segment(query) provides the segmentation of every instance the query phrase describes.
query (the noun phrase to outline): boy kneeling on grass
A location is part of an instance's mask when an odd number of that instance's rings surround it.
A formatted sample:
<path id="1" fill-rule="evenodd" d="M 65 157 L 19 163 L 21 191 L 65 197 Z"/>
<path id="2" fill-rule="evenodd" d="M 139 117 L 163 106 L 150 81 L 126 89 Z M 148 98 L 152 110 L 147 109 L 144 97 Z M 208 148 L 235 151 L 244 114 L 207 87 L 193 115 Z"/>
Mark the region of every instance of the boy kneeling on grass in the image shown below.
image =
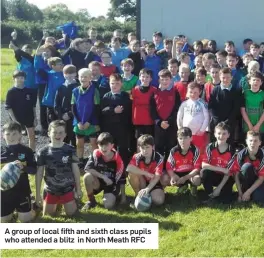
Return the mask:
<path id="1" fill-rule="evenodd" d="M 66 123 L 62 120 L 56 120 L 51 122 L 49 126 L 48 133 L 51 143 L 38 151 L 37 158 L 37 162 L 38 168 L 36 178 L 36 203 L 41 206 L 42 202 L 40 193 L 41 191 L 41 183 L 44 175 L 45 184 L 44 191 L 44 196 L 43 215 L 54 215 L 58 204 L 64 204 L 65 213 L 69 216 L 74 215 L 77 210 L 77 206 L 75 197 L 80 198 L 82 195 L 80 183 L 80 173 L 78 165 L 79 160 L 74 147 L 63 142 L 66 135 Z M 45 170 L 45 176 L 44 173 L 44 168 Z"/>
<path id="2" fill-rule="evenodd" d="M 187 127 L 183 127 L 177 131 L 178 145 L 171 149 L 166 165 L 167 174 L 162 175 L 162 181 L 163 185 L 170 185 L 179 187 L 178 193 L 185 193 L 188 189 L 188 184 L 191 183 L 191 194 L 196 195 L 197 190 L 197 186 L 201 185 L 201 179 L 199 174 L 201 166 L 201 159 L 199 149 L 191 143 L 192 141 L 192 133 L 191 129 Z"/>
<path id="3" fill-rule="evenodd" d="M 241 201 L 247 201 L 252 200 L 256 202 L 260 202 L 264 203 L 264 150 L 260 148 L 261 143 L 260 136 L 260 132 L 248 131 L 246 141 L 247 147 L 243 149 L 239 152 L 235 158 L 233 163 L 230 165 L 229 169 L 234 176 L 235 174 L 235 180 L 239 195 L 238 200 Z"/>
<path id="4" fill-rule="evenodd" d="M 139 137 L 138 142 L 138 147 L 140 152 L 135 154 L 131 160 L 127 168 L 127 172 L 129 173 L 129 180 L 132 187 L 136 195 L 142 196 L 146 194 L 150 194 L 152 198 L 152 202 L 157 205 L 162 205 L 165 199 L 165 195 L 160 180 L 162 174 L 163 168 L 163 157 L 159 153 L 155 151 L 154 146 L 154 138 L 150 135 L 146 134 Z"/>
<path id="5" fill-rule="evenodd" d="M 113 149 L 114 145 L 114 141 L 112 136 L 108 133 L 101 133 L 97 139 L 97 142 L 99 149 L 95 149 L 91 155 L 85 167 L 85 174 L 83 178 L 89 201 L 85 205 L 82 210 L 87 210 L 95 207 L 97 203 L 94 196 L 104 190 L 103 202 L 105 209 L 112 209 L 115 205 L 117 197 L 120 191 L 120 179 L 124 171 L 124 167 L 123 162 L 120 156 L 117 151 Z"/>

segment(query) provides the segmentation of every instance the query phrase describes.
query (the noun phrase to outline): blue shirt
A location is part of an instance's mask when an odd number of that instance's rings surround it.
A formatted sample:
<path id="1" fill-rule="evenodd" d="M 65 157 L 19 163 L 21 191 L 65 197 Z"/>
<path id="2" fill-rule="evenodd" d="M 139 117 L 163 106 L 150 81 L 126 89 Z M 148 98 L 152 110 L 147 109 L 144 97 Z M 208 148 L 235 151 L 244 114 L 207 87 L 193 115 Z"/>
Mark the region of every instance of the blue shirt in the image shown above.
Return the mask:
<path id="1" fill-rule="evenodd" d="M 162 42 L 160 44 L 156 45 L 155 44 L 155 49 L 158 51 L 164 49 L 164 46 Z"/>
<path id="2" fill-rule="evenodd" d="M 155 55 L 151 56 L 147 55 L 146 58 L 144 65 L 144 67 L 149 69 L 151 70 L 153 74 L 152 75 L 152 80 L 151 85 L 154 86 L 158 87 L 159 83 L 159 79 L 158 74 L 161 69 L 161 58 L 159 56 Z"/>
<path id="3" fill-rule="evenodd" d="M 118 67 L 119 70 L 121 70 L 121 61 L 126 58 L 127 58 L 129 54 L 129 50 L 124 48 L 119 48 L 121 49 L 115 50 L 111 49 L 112 57 L 112 63 L 117 67 Z"/>

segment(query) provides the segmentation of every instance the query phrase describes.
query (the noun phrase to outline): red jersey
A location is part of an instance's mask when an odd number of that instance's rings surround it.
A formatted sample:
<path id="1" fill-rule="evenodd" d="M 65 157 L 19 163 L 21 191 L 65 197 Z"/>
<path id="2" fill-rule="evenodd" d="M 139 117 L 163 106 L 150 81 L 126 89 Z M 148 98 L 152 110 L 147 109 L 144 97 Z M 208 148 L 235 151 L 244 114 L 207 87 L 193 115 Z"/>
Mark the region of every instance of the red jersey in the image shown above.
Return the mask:
<path id="1" fill-rule="evenodd" d="M 155 152 L 154 151 L 151 160 L 152 161 L 148 164 L 145 163 L 145 157 L 140 153 L 136 153 L 132 158 L 129 164 L 137 167 L 142 170 L 146 171 L 152 174 L 160 175 L 161 177 L 163 170 L 163 158 L 159 153 Z M 147 181 L 150 181 L 151 179 L 147 177 L 145 177 L 146 182 Z"/>
<path id="2" fill-rule="evenodd" d="M 166 165 L 167 172 L 168 170 L 172 170 L 175 172 L 190 172 L 195 169 L 200 169 L 201 167 L 201 159 L 199 149 L 195 146 L 191 144 L 189 149 L 187 153 L 183 155 L 181 147 L 179 146 L 178 145 L 171 150 Z"/>
<path id="3" fill-rule="evenodd" d="M 222 153 L 219 151 L 217 142 L 215 142 L 207 145 L 205 154 L 204 154 L 203 158 L 203 162 L 204 162 L 213 166 L 224 168 L 227 168 L 230 162 L 232 162 L 232 158 L 235 153 L 235 152 L 231 146 L 232 145 L 228 145 L 228 147 L 225 152 L 222 152 Z M 223 173 L 219 171 L 220 172 L 215 172 L 218 173 L 224 174 Z"/>
<path id="4" fill-rule="evenodd" d="M 118 72 L 117 68 L 116 66 L 112 64 L 108 66 L 105 66 L 105 65 L 101 63 L 101 74 L 102 74 L 108 78 L 109 78 L 110 75 L 114 73 Z"/>
<path id="5" fill-rule="evenodd" d="M 209 82 L 205 84 L 204 87 L 205 93 L 205 97 L 204 99 L 206 103 L 209 103 L 210 96 L 212 91 L 214 87 L 215 86 L 211 83 Z"/>
<path id="6" fill-rule="evenodd" d="M 249 152 L 247 148 L 245 148 L 239 152 L 235 157 L 234 155 L 233 161 L 228 168 L 229 168 L 230 174 L 234 174 L 232 175 L 239 173 L 243 164 L 247 163 L 251 163 L 254 167 L 256 170 L 258 174 L 258 177 L 264 177 L 264 151 L 263 149 L 259 149 L 256 155 L 256 160 L 251 160 L 249 156 Z"/>
<path id="7" fill-rule="evenodd" d="M 151 118 L 150 111 L 150 99 L 153 94 L 158 90 L 152 86 L 147 87 L 137 86 L 136 87 L 132 89 L 132 100 L 133 98 L 132 107 L 132 120 L 134 125 L 153 125 L 154 123 L 153 119 Z"/>
<path id="8" fill-rule="evenodd" d="M 180 97 L 180 98 L 182 102 L 186 100 L 187 90 L 188 82 L 184 82 L 180 81 L 181 82 L 177 82 L 174 84 L 174 88 L 178 90 Z"/>

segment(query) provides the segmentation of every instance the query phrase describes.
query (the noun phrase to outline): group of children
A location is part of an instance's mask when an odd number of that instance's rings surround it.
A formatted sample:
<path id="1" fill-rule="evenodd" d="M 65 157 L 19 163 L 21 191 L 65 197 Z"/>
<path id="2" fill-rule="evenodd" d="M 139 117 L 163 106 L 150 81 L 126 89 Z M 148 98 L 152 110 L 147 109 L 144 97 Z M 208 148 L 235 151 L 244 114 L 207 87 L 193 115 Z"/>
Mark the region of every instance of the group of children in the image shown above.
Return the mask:
<path id="1" fill-rule="evenodd" d="M 121 43 L 120 31 L 115 31 L 109 49 L 102 41 L 96 41 L 93 30 L 89 30 L 90 39 L 74 39 L 67 50 L 58 52 L 55 38 L 45 37 L 45 44 L 37 49 L 33 61 L 36 84 L 28 86 L 27 82 L 29 71 L 21 69 L 13 73 L 14 85 L 7 93 L 6 108 L 13 121 L 3 126 L 4 136 L 7 145 L 0 156 L 3 164 L 17 160 L 21 168 L 24 180 L 28 182 L 27 173 L 36 174 L 36 204 L 42 205 L 41 184 L 43 176 L 45 181 L 43 213 L 52 215 L 56 212 L 57 204 L 64 204 L 66 214 L 71 215 L 77 211 L 77 201 L 82 195 L 80 184 L 80 169 L 85 171 L 83 178 L 88 199 L 83 209 L 89 209 L 95 207 L 97 203 L 94 195 L 104 190 L 103 203 L 107 209 L 113 208 L 120 194 L 120 203 L 126 203 L 125 187 L 127 174 L 131 186 L 136 195 L 151 194 L 153 204 L 160 205 L 165 201 L 164 188 L 169 185 L 179 187 L 179 192 L 186 192 L 190 183 L 192 195 L 196 195 L 197 187 L 202 183 L 209 200 L 219 200 L 226 203 L 233 200 L 232 188 L 235 181 L 240 201 L 254 200 L 263 202 L 264 190 L 264 158 L 261 146 L 264 130 L 264 119 L 263 108 L 264 94 L 262 88 L 264 63 L 262 42 L 260 46 L 249 39 L 244 41 L 245 52 L 241 59 L 235 52 L 234 42 L 228 41 L 225 45 L 225 50 L 217 51 L 216 42 L 212 40 L 207 42 L 196 41 L 190 47 L 185 36 L 180 35 L 172 40 L 166 39 L 162 42 L 162 35 L 159 31 L 153 34 L 153 42 L 144 42 L 142 47 L 133 33 L 128 34 L 129 47 Z M 24 195 L 14 188 L 2 194 L 2 221 L 9 221 L 15 208 L 22 217 L 22 222 L 33 219 L 34 212 L 24 205 L 26 200 L 30 200 L 30 187 Z M 35 108 L 38 93 L 40 100 L 40 120 L 44 134 L 48 124 L 48 134 L 51 143 L 37 152 L 37 162 L 27 160 L 28 153 L 34 158 L 35 142 L 34 128 L 36 115 Z M 29 146 L 32 150 L 24 146 L 23 154 L 15 149 L 23 148 L 19 142 L 22 128 L 25 127 L 29 136 Z M 16 56 L 20 53 L 22 60 L 27 58 L 27 65 L 32 64 L 25 47 L 18 49 L 13 40 L 10 45 L 15 51 Z M 84 159 L 84 142 L 90 140 L 92 152 L 88 160 Z M 64 62 L 68 55 L 70 64 Z"/>

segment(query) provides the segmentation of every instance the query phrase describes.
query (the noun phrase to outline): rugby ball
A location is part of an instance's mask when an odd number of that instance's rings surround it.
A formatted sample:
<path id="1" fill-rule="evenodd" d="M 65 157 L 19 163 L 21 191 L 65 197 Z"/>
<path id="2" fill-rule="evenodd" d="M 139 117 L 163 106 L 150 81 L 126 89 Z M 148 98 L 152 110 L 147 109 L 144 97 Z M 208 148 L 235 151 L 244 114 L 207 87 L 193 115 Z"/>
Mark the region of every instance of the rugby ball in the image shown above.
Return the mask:
<path id="1" fill-rule="evenodd" d="M 138 194 L 135 200 L 135 203 L 134 203 L 136 210 L 141 212 L 146 211 L 150 208 L 152 201 L 152 199 L 150 195 L 143 195 L 141 198 Z"/>
<path id="2" fill-rule="evenodd" d="M 0 174 L 1 178 L 1 191 L 6 191 L 14 187 L 17 183 L 20 177 L 21 172 L 19 166 L 17 165 L 13 162 L 9 163 L 7 163 L 1 170 Z"/>

